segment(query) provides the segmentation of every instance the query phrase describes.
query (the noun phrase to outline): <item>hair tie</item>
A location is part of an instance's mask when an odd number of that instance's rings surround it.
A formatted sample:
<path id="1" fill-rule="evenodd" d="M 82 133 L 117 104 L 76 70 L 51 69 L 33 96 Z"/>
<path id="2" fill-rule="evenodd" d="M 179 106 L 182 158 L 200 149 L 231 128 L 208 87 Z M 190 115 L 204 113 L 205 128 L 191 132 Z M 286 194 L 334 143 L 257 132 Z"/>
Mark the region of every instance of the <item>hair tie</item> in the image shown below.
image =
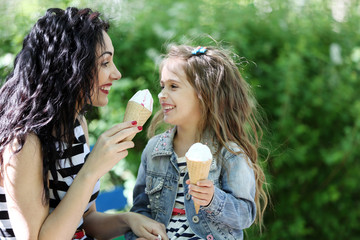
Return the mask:
<path id="1" fill-rule="evenodd" d="M 204 54 L 207 50 L 207 48 L 205 47 L 199 46 L 196 48 L 191 52 L 193 56 L 194 55 L 196 56 L 199 55 Z"/>

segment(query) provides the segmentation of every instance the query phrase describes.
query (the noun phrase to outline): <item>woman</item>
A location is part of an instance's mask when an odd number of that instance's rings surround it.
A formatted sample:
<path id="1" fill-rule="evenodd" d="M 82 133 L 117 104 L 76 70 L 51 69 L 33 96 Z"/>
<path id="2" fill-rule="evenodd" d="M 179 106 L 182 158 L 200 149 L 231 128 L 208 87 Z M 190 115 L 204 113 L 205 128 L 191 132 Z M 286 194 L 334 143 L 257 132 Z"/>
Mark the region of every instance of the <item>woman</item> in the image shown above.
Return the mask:
<path id="1" fill-rule="evenodd" d="M 127 156 L 127 149 L 134 147 L 133 141 L 124 141 L 126 137 L 142 130 L 135 121 L 117 124 L 100 136 L 91 153 L 89 150 L 87 124 L 83 115 L 86 105 L 104 106 L 109 102 L 107 97 L 113 82 L 122 77 L 113 62 L 114 50 L 111 40 L 106 32 L 110 25 L 99 17 L 100 13 L 87 9 L 68 8 L 64 11 L 60 9 L 50 9 L 34 26 L 24 40 L 22 49 L 16 58 L 13 70 L 0 90 L 0 162 L 1 166 L 0 189 L 0 209 L 3 213 L 1 220 L 0 235 L 6 239 L 109 239 L 123 234 L 131 228 L 139 236 L 149 239 L 157 239 L 159 235 L 167 239 L 164 226 L 139 214 L 125 213 L 112 215 L 96 212 L 95 200 L 99 189 L 99 179 L 113 167 L 117 162 Z"/>

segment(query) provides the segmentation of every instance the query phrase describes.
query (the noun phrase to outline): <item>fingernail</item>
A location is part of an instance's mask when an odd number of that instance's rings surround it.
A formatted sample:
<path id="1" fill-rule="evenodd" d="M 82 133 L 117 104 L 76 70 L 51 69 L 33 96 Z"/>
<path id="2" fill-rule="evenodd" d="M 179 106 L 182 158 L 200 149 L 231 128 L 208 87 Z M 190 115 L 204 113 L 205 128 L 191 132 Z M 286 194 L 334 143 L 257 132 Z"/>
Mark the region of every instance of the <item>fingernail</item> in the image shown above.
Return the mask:
<path id="1" fill-rule="evenodd" d="M 144 128 L 141 126 L 136 127 L 139 129 L 137 130 L 141 130 L 140 131 Z"/>
<path id="2" fill-rule="evenodd" d="M 137 121 L 132 121 L 131 124 L 133 125 L 137 125 Z"/>

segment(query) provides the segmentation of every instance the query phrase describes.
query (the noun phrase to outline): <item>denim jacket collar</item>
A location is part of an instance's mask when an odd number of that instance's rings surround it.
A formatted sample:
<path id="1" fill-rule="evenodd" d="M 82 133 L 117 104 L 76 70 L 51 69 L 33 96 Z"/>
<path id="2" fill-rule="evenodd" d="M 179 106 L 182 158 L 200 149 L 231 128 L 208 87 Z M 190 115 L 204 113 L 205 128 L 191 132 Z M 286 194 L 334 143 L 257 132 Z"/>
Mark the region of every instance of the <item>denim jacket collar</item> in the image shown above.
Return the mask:
<path id="1" fill-rule="evenodd" d="M 151 154 L 152 157 L 161 156 L 165 156 L 172 155 L 173 151 L 173 141 L 176 131 L 176 127 L 174 127 L 170 129 L 161 134 L 160 135 L 156 144 L 155 145 Z"/>
<path id="2" fill-rule="evenodd" d="M 151 154 L 152 157 L 159 156 L 168 156 L 172 155 L 173 151 L 173 140 L 177 130 L 176 126 L 172 128 L 159 135 L 158 141 L 155 145 Z M 206 130 L 201 141 L 203 144 L 208 145 L 208 146 L 211 150 L 212 154 L 216 153 L 218 149 L 219 146 L 217 142 L 214 138 L 214 134 L 209 130 Z"/>

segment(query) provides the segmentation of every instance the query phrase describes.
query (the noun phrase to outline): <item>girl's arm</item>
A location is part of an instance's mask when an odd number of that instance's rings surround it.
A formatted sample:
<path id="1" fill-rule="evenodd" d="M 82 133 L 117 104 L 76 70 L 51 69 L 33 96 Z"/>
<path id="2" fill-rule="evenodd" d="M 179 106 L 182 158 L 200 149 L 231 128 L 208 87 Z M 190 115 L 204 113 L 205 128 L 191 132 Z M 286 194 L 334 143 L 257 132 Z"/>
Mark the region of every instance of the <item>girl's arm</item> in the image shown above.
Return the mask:
<path id="1" fill-rule="evenodd" d="M 33 134 L 29 134 L 21 151 L 14 155 L 10 144 L 4 153 L 4 159 L 3 168 L 4 172 L 2 184 L 5 190 L 10 218 L 15 234 L 18 239 L 71 239 L 80 221 L 96 183 L 99 178 L 107 172 L 119 161 L 127 155 L 127 149 L 133 147 L 133 142 L 129 141 L 121 142 L 127 137 L 140 131 L 129 122 L 116 125 L 101 135 L 92 152 L 83 166 L 77 175 L 65 196 L 53 212 L 49 215 L 49 206 L 43 203 L 43 164 L 40 141 L 37 136 Z"/>
<path id="2" fill-rule="evenodd" d="M 243 155 L 231 155 L 233 156 L 223 161 L 224 163 L 221 181 L 221 189 L 216 186 L 213 198 L 210 204 L 204 208 L 207 215 L 211 220 L 220 222 L 232 228 L 243 229 L 250 227 L 254 221 L 256 216 L 256 205 L 254 200 L 255 196 L 255 179 L 254 174 Z"/>
<path id="3" fill-rule="evenodd" d="M 146 150 L 150 144 L 148 142 L 148 144 L 144 151 L 143 152 L 141 159 L 141 163 L 139 168 L 135 186 L 133 192 L 133 205 L 130 211 L 132 212 L 141 214 L 150 218 L 152 217 L 151 212 L 151 208 L 148 207 L 150 204 L 147 194 L 145 194 L 146 180 L 146 158 L 145 154 Z M 134 232 L 128 232 L 125 236 L 127 240 L 130 239 L 136 239 L 136 236 Z M 165 230 L 165 225 L 164 228 Z"/>

